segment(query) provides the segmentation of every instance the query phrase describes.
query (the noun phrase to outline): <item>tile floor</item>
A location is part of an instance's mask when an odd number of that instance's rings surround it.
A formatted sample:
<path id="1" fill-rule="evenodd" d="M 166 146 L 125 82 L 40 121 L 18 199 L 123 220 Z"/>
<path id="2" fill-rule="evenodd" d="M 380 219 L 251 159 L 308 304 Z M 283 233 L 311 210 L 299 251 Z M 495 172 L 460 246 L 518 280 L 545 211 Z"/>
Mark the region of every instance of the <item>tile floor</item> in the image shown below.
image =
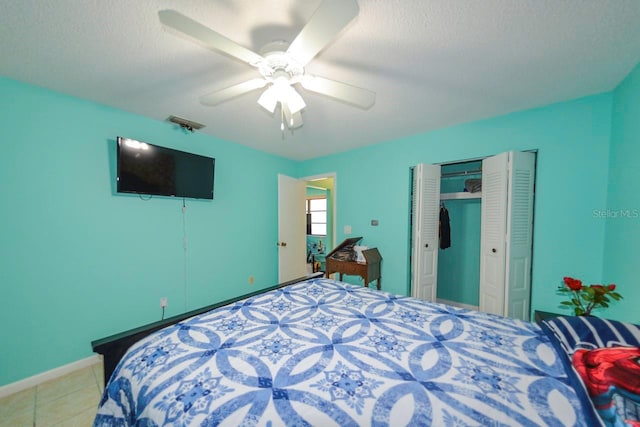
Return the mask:
<path id="1" fill-rule="evenodd" d="M 77 370 L 59 378 L 43 383 L 31 388 L 0 399 L 0 427 L 44 427 L 48 426 L 65 427 L 87 427 L 92 425 L 104 385 L 103 383 L 102 362 L 88 367 Z"/>

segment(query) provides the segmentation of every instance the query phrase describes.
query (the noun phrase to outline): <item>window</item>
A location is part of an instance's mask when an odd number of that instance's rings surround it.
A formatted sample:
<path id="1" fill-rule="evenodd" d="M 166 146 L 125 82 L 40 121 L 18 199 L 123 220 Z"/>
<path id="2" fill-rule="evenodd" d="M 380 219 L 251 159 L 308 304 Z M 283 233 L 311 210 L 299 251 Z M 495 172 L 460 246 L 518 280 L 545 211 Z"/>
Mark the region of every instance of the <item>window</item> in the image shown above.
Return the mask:
<path id="1" fill-rule="evenodd" d="M 327 201 L 326 197 L 313 197 L 306 199 L 307 227 L 307 234 L 326 236 L 327 232 Z"/>

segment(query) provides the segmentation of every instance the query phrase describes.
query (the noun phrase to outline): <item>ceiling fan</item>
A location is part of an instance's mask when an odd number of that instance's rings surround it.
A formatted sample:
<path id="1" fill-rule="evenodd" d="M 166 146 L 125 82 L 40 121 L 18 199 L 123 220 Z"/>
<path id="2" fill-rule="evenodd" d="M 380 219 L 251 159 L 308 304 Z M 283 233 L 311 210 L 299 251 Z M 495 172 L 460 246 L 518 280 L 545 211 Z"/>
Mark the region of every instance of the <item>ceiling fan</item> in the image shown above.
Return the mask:
<path id="1" fill-rule="evenodd" d="M 189 37 L 205 47 L 225 53 L 257 68 L 261 76 L 214 92 L 200 97 L 200 102 L 205 105 L 214 106 L 235 97 L 268 86 L 258 99 L 258 104 L 273 114 L 280 103 L 281 129 L 284 130 L 284 122 L 290 130 L 302 126 L 301 111 L 306 105 L 302 97 L 293 86 L 298 83 L 307 90 L 325 95 L 349 104 L 365 109 L 370 108 L 375 102 L 375 93 L 365 89 L 322 77 L 306 74 L 304 67 L 351 21 L 357 16 L 359 10 L 356 0 L 324 0 L 301 31 L 290 44 L 284 41 L 272 42 L 263 47 L 258 54 L 240 45 L 211 29 L 174 10 L 163 10 L 159 12 L 160 22 L 167 28 Z"/>

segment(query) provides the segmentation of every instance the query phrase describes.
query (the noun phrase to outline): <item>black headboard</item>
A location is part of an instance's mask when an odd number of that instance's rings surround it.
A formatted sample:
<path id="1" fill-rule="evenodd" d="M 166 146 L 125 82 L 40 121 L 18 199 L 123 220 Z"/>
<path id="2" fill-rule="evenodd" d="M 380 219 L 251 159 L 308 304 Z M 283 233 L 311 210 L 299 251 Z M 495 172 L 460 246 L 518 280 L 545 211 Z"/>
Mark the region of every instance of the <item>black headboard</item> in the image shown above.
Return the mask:
<path id="1" fill-rule="evenodd" d="M 92 341 L 92 347 L 93 351 L 103 355 L 104 359 L 104 374 L 105 386 L 118 363 L 125 353 L 133 344 L 152 333 L 186 319 L 235 302 L 276 289 L 294 284 L 308 279 L 322 277 L 324 273 L 320 272 L 299 278 L 263 289 L 200 308 L 159 321 L 151 323 L 107 337 Z"/>

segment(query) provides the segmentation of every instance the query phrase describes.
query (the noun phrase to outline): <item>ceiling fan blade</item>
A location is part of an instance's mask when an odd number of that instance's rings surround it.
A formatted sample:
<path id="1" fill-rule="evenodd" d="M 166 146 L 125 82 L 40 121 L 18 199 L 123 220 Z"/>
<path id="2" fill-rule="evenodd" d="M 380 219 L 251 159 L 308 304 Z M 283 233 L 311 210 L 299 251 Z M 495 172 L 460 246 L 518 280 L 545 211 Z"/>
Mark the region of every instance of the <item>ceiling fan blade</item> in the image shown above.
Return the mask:
<path id="1" fill-rule="evenodd" d="M 228 100 L 257 89 L 263 88 L 267 83 L 266 79 L 260 78 L 249 80 L 239 84 L 234 85 L 200 97 L 200 101 L 203 105 L 214 106 Z"/>
<path id="2" fill-rule="evenodd" d="M 293 114 L 286 103 L 282 103 L 281 106 L 285 117 L 286 123 L 289 129 L 294 129 L 299 128 L 303 124 L 301 112 L 299 111 Z"/>
<path id="3" fill-rule="evenodd" d="M 367 110 L 374 105 L 376 97 L 376 93 L 372 91 L 318 76 L 306 75 L 301 82 L 302 86 L 308 90 L 322 94 Z"/>
<path id="4" fill-rule="evenodd" d="M 287 52 L 298 62 L 303 66 L 305 65 L 314 57 L 352 20 L 358 15 L 359 9 L 356 0 L 324 0 L 308 22 L 288 48 Z"/>
<path id="5" fill-rule="evenodd" d="M 242 46 L 209 28 L 174 10 L 163 10 L 159 12 L 159 19 L 164 26 L 176 31 L 181 34 L 188 36 L 200 44 L 209 49 L 222 52 L 255 66 L 259 62 L 264 59 L 260 55 Z"/>

